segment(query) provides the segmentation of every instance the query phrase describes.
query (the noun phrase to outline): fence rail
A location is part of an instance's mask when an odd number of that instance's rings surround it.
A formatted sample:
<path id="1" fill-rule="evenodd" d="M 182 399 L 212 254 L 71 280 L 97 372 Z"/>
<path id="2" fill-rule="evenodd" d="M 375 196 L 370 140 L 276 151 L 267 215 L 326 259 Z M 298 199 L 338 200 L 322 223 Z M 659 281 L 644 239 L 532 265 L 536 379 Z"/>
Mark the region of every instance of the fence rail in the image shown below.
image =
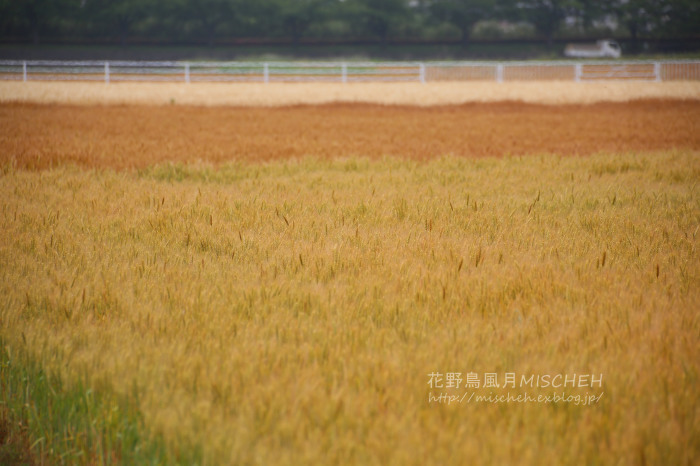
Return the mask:
<path id="1" fill-rule="evenodd" d="M 516 62 L 388 62 L 384 63 L 296 62 L 185 62 L 161 61 L 36 61 L 0 60 L 0 80 L 41 81 L 67 80 L 82 81 L 127 82 L 131 81 L 208 82 L 378 82 L 491 81 L 544 81 L 642 80 L 651 81 L 700 80 L 700 60 L 652 61 L 584 61 Z"/>

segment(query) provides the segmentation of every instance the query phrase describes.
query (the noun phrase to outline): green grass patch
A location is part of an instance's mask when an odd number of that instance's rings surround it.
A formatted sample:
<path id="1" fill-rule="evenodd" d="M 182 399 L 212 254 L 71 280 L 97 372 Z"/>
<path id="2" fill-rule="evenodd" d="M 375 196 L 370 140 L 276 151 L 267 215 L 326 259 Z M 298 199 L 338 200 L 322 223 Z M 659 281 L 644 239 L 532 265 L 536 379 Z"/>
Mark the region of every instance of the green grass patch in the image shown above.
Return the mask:
<path id="1" fill-rule="evenodd" d="M 0 446 L 0 464 L 29 464 L 47 461 L 52 464 L 201 464 L 201 452 L 196 448 L 168 449 L 162 440 L 144 430 L 143 421 L 135 402 L 137 394 L 130 398 L 118 397 L 106 388 L 96 390 L 80 378 L 67 384 L 56 372 L 48 372 L 36 361 L 17 351 L 12 351 L 0 338 L 0 400 L 3 411 L 3 426 L 7 442 Z"/>

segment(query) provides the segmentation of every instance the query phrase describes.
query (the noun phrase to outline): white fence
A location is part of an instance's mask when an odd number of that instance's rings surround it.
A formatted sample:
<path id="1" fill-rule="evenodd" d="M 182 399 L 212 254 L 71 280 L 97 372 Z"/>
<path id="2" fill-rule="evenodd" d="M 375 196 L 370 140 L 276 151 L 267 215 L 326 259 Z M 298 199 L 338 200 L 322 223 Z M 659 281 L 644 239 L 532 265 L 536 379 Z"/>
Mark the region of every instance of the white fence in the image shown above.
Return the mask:
<path id="1" fill-rule="evenodd" d="M 511 62 L 387 62 L 383 63 L 295 62 L 177 62 L 155 61 L 34 61 L 0 60 L 0 80 L 40 81 L 59 80 L 118 82 L 133 81 L 208 82 L 359 82 L 380 81 L 393 82 L 478 81 L 534 81 L 551 80 L 574 81 L 610 80 L 645 80 L 649 81 L 700 80 L 700 60 L 654 61 L 585 61 Z"/>

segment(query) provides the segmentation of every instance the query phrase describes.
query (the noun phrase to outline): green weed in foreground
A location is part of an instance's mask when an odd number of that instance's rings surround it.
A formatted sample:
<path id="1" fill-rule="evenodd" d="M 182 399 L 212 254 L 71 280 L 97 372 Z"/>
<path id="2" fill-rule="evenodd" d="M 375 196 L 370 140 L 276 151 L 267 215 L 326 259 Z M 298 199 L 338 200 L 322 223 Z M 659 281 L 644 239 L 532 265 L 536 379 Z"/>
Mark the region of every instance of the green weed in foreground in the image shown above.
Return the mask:
<path id="1" fill-rule="evenodd" d="M 31 370 L 30 396 L 10 397 L 8 402 L 51 407 L 37 412 L 33 440 L 72 437 L 86 439 L 84 462 L 122 460 L 113 431 L 92 426 L 134 426 L 130 445 L 161 437 L 166 447 L 144 447 L 139 463 L 199 456 L 207 464 L 370 464 L 483 463 L 568 464 L 620 462 L 692 464 L 699 459 L 700 262 L 697 249 L 700 224 L 700 153 L 673 151 L 574 158 L 552 156 L 473 160 L 449 158 L 423 163 L 395 159 L 305 160 L 220 167 L 163 165 L 139 172 L 89 171 L 65 167 L 39 173 L 6 169 L 0 179 L 0 332 L 8 355 L 24 354 L 19 370 Z M 592 403 L 542 402 L 434 401 L 438 396 L 554 396 L 563 390 L 539 386 L 503 387 L 505 373 L 521 375 L 592 374 L 603 379 L 599 387 L 565 387 L 566 396 L 597 397 Z M 499 375 L 499 388 L 430 388 L 428 374 Z M 73 425 L 50 413 L 79 408 L 87 391 L 96 398 Z M 48 439 L 34 444 L 35 451 L 50 454 Z M 33 413 L 16 408 L 15 415 L 30 420 Z"/>
<path id="2" fill-rule="evenodd" d="M 126 399 L 118 400 L 109 389 L 95 390 L 86 386 L 80 379 L 66 385 L 57 375 L 48 373 L 34 361 L 14 355 L 0 338 L 0 382 L 1 392 L 0 401 L 8 423 L 24 424 L 27 433 L 33 441 L 29 448 L 35 452 L 35 458 L 26 458 L 28 452 L 11 450 L 15 445 L 11 444 L 3 451 L 9 464 L 32 461 L 38 464 L 47 461 L 51 464 L 198 464 L 201 452 L 192 447 L 186 451 L 166 450 L 163 442 L 156 438 L 150 438 L 144 428 L 138 408 Z"/>

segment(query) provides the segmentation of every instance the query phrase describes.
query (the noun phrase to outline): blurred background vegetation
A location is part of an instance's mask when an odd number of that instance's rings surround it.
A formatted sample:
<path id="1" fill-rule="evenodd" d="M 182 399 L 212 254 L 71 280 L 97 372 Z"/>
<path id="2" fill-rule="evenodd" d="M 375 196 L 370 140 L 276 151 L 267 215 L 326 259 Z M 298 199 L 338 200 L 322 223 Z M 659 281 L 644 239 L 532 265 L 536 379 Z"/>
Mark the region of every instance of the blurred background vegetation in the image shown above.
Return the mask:
<path id="1" fill-rule="evenodd" d="M 565 42 L 615 38 L 622 44 L 625 55 L 669 53 L 686 54 L 700 53 L 700 2 L 696 0 L 267 0 L 0 0 L 0 58 L 220 58 L 231 59 L 251 57 L 324 58 L 334 57 L 353 58 L 553 58 L 560 56 Z"/>

